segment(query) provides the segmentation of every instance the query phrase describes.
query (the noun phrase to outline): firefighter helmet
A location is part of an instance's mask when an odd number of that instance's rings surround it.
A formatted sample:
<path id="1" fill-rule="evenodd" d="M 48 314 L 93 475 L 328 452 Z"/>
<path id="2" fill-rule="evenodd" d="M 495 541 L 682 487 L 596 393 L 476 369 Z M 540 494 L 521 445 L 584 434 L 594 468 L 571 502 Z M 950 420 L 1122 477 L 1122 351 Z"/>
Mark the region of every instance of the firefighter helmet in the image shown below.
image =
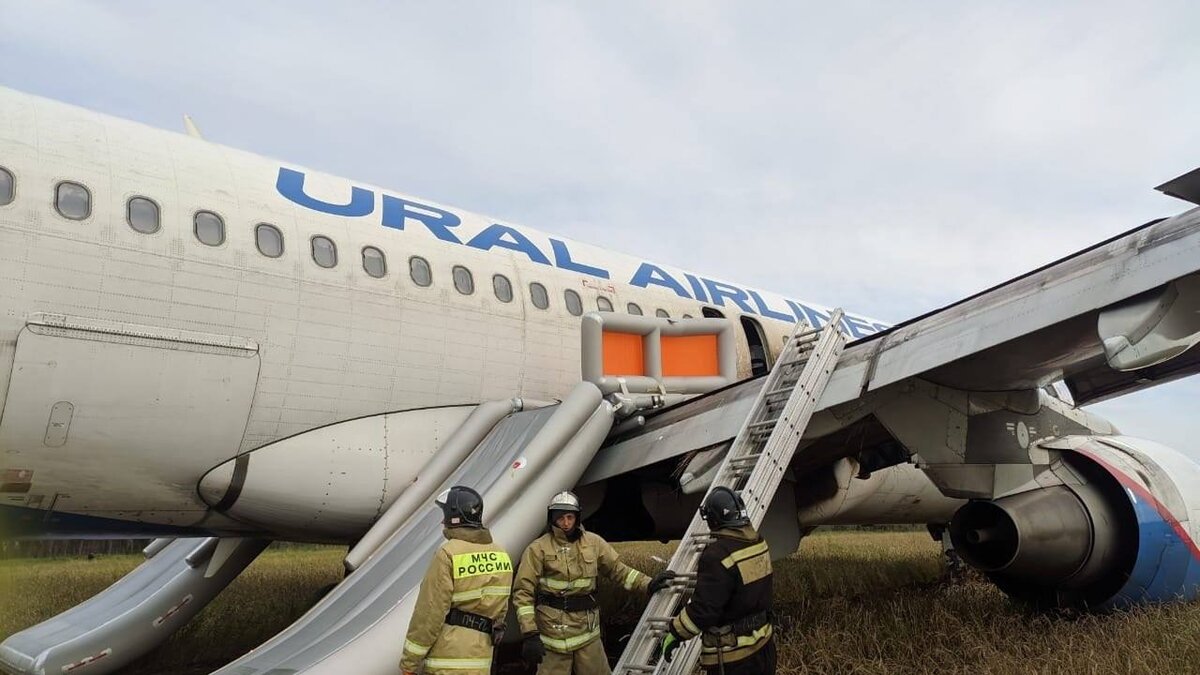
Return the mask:
<path id="1" fill-rule="evenodd" d="M 552 532 L 556 526 L 555 521 L 561 514 L 572 513 L 576 515 L 575 523 L 569 530 L 563 531 L 568 541 L 577 541 L 582 535 L 579 521 L 581 514 L 580 504 L 576 495 L 569 491 L 564 491 L 554 495 L 547 508 L 547 531 Z"/>
<path id="2" fill-rule="evenodd" d="M 700 509 L 700 514 L 707 522 L 711 530 L 727 527 L 739 527 L 750 523 L 743 500 L 732 490 L 726 487 L 720 486 L 712 489 L 705 498 Z"/>
<path id="3" fill-rule="evenodd" d="M 576 495 L 569 491 L 564 491 L 554 495 L 548 507 L 548 511 L 558 511 L 580 513 L 580 504 Z"/>
<path id="4" fill-rule="evenodd" d="M 462 486 L 454 486 L 437 496 L 436 502 L 443 512 L 443 524 L 452 527 L 463 527 L 482 528 L 483 501 L 479 493 L 470 487 Z"/>

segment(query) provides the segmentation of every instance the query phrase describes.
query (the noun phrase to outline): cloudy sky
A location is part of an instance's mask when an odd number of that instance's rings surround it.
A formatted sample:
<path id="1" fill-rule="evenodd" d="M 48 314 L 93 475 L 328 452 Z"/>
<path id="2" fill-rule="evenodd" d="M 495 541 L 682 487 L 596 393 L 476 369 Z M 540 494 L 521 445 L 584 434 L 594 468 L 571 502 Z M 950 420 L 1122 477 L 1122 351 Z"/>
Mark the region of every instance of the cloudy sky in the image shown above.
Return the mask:
<path id="1" fill-rule="evenodd" d="M 1195 38 L 1200 6 L 1189 2 L 971 3 L 851 3 L 633 2 L 245 3 L 79 2 L 0 0 L 0 84 L 165 128 L 182 130 L 181 115 L 189 112 L 210 140 L 759 287 L 895 322 L 928 311 L 1145 222 L 1187 208 L 1150 188 L 1200 165 L 1200 42 Z M 1200 453 L 1195 436 L 1200 377 L 1094 407 L 1124 430 Z"/>

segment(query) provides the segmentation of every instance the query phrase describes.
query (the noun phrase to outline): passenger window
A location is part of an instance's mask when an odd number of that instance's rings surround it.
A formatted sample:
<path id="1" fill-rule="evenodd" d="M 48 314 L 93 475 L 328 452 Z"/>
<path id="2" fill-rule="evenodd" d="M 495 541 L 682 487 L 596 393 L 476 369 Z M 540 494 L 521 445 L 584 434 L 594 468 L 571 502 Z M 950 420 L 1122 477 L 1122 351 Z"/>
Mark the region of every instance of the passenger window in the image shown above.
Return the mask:
<path id="1" fill-rule="evenodd" d="M 493 286 L 496 297 L 502 302 L 507 303 L 513 301 L 513 291 L 511 283 L 508 278 L 503 275 L 497 274 L 493 276 Z"/>
<path id="2" fill-rule="evenodd" d="M 656 310 L 655 315 L 660 318 L 670 318 L 669 313 L 665 310 L 660 308 Z"/>
<path id="3" fill-rule="evenodd" d="M 613 306 L 610 300 L 605 297 L 601 296 L 597 298 L 597 304 L 599 311 L 604 312 L 613 312 Z"/>
<path id="4" fill-rule="evenodd" d="M 142 234 L 154 234 L 160 229 L 160 214 L 158 205 L 150 199 L 142 197 L 133 197 L 127 201 L 127 221 L 131 228 Z"/>
<path id="5" fill-rule="evenodd" d="M 643 312 L 639 305 L 631 302 L 627 304 L 627 312 L 632 315 L 643 315 Z"/>
<path id="6" fill-rule="evenodd" d="M 7 205 L 13 201 L 15 192 L 14 185 L 15 181 L 13 175 L 6 169 L 0 167 L 0 206 Z"/>
<path id="7" fill-rule="evenodd" d="M 530 295 L 533 305 L 539 309 L 546 310 L 549 306 L 549 297 L 546 288 L 540 283 L 534 282 L 529 285 L 530 291 Z"/>
<path id="8" fill-rule="evenodd" d="M 58 211 L 63 217 L 74 220 L 84 220 L 90 215 L 90 193 L 87 188 L 80 184 L 71 182 L 62 182 L 57 185 L 55 205 Z"/>
<path id="9" fill-rule="evenodd" d="M 418 286 L 423 287 L 429 287 L 432 283 L 432 276 L 430 267 L 428 263 L 425 259 L 418 256 L 414 256 L 410 258 L 410 275 L 414 283 Z"/>
<path id="10" fill-rule="evenodd" d="M 452 270 L 452 276 L 455 288 L 463 295 L 469 295 L 473 294 L 474 290 L 473 276 L 469 269 L 463 266 L 454 266 Z"/>
<path id="11" fill-rule="evenodd" d="M 256 245 L 260 253 L 266 257 L 277 258 L 281 256 L 284 249 L 282 233 L 275 226 L 265 223 L 260 223 L 255 228 L 255 235 Z"/>
<path id="12" fill-rule="evenodd" d="M 313 237 L 311 241 L 312 255 L 314 262 L 319 266 L 323 268 L 334 268 L 337 264 L 337 256 L 336 245 L 332 240 L 324 236 L 318 235 Z"/>
<path id="13" fill-rule="evenodd" d="M 222 218 L 218 215 L 209 211 L 197 211 L 194 217 L 194 233 L 197 239 L 202 243 L 209 246 L 218 246 L 224 243 L 225 237 L 225 227 Z"/>
<path id="14" fill-rule="evenodd" d="M 566 306 L 570 314 L 574 316 L 579 316 L 583 314 L 582 299 L 576 291 L 568 289 L 564 291 L 564 298 Z"/>
<path id="15" fill-rule="evenodd" d="M 372 246 L 367 246 L 362 249 L 362 263 L 364 271 L 370 276 L 374 278 L 383 278 L 387 273 L 386 255 L 381 250 Z"/>

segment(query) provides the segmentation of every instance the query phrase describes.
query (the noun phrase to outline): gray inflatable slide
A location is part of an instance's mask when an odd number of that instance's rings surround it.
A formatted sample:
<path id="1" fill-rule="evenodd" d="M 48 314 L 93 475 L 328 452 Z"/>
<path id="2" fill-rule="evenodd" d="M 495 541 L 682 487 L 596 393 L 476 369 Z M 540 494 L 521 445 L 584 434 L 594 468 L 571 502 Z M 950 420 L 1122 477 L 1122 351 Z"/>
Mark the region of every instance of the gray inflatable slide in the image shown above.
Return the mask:
<path id="1" fill-rule="evenodd" d="M 270 542 L 254 539 L 221 539 L 214 538 L 158 539 L 145 550 L 147 561 L 105 590 L 76 607 L 10 637 L 0 647 L 0 668 L 10 673 L 41 675 L 61 675 L 67 673 L 112 673 L 148 652 L 184 625 L 236 577 Z"/>
<path id="2" fill-rule="evenodd" d="M 396 674 L 407 627 L 426 568 L 443 539 L 440 512 L 433 503 L 436 495 L 453 484 L 471 485 L 485 500 L 485 524 L 515 560 L 545 524 L 545 505 L 555 493 L 574 486 L 611 429 L 614 409 L 595 385 L 583 382 L 560 404 L 526 410 L 520 399 L 480 404 L 347 556 L 349 576 L 291 626 L 267 642 L 216 672 L 226 675 L 314 673 Z M 115 672 L 157 646 L 204 607 L 268 545 L 267 540 L 212 539 L 158 540 L 147 549 L 147 561 L 109 588 L 75 608 L 8 638 L 0 647 L 0 669 L 22 675 L 104 674 Z"/>
<path id="3" fill-rule="evenodd" d="M 258 648 L 218 671 L 221 675 L 327 673 L 396 674 L 402 646 L 421 580 L 435 550 L 443 543 L 441 517 L 432 500 L 441 490 L 456 484 L 472 486 L 484 496 L 486 522 L 495 538 L 515 559 L 545 525 L 545 505 L 556 492 L 573 487 L 610 430 L 614 411 L 593 384 L 583 382 L 559 405 L 506 414 L 477 445 L 470 442 L 468 455 L 440 480 L 433 461 L 421 472 L 433 475 L 407 489 L 363 542 L 386 530 L 390 533 L 361 564 L 348 560 L 357 569 L 294 624 Z M 480 415 L 468 419 L 463 428 L 488 426 L 487 409 L 481 405 Z M 454 463 L 453 436 L 439 453 L 442 464 Z"/>

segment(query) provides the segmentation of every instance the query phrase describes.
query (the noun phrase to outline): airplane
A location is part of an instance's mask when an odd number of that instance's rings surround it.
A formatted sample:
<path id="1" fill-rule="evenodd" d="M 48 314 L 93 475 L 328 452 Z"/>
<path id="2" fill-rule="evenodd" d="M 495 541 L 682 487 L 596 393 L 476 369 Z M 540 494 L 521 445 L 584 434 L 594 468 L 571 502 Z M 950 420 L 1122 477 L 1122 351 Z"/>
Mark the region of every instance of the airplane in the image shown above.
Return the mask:
<path id="1" fill-rule="evenodd" d="M 146 566 L 174 546 L 219 589 L 272 540 L 358 545 L 385 521 L 397 526 L 431 502 L 414 497 L 431 465 L 452 465 L 448 450 L 491 401 L 504 417 L 570 407 L 581 380 L 581 331 L 590 319 L 692 330 L 724 325 L 733 365 L 725 387 L 664 398 L 625 417 L 610 412 L 587 451 L 546 450 L 546 464 L 589 504 L 584 523 L 613 540 L 671 539 L 682 533 L 796 325 L 835 326 L 849 341 L 763 524 L 775 555 L 787 555 L 818 525 L 903 523 L 949 526 L 944 540 L 1008 594 L 1037 605 L 1102 608 L 1200 595 L 1200 465 L 1184 454 L 1150 441 L 1122 436 L 1114 425 L 1078 406 L 1195 373 L 1200 362 L 1200 210 L 1155 221 L 935 312 L 896 325 L 563 238 L 431 201 L 218 145 L 202 138 L 190 120 L 181 135 L 0 87 L 0 531 L 7 537 L 158 537 Z M 95 673 L 120 662 L 110 647 L 90 646 L 62 665 Z M 1200 204 L 1200 172 L 1158 186 L 1167 193 Z M 0 645 L 0 668 L 35 673 L 15 641 Z M 197 591 L 153 620 L 187 619 L 204 604 Z M 350 563 L 348 581 L 369 576 L 378 548 Z M 536 514 L 536 509 L 513 488 L 512 513 Z M 493 420 L 469 446 L 494 442 Z M 312 659 L 328 666 L 340 643 Z"/>

